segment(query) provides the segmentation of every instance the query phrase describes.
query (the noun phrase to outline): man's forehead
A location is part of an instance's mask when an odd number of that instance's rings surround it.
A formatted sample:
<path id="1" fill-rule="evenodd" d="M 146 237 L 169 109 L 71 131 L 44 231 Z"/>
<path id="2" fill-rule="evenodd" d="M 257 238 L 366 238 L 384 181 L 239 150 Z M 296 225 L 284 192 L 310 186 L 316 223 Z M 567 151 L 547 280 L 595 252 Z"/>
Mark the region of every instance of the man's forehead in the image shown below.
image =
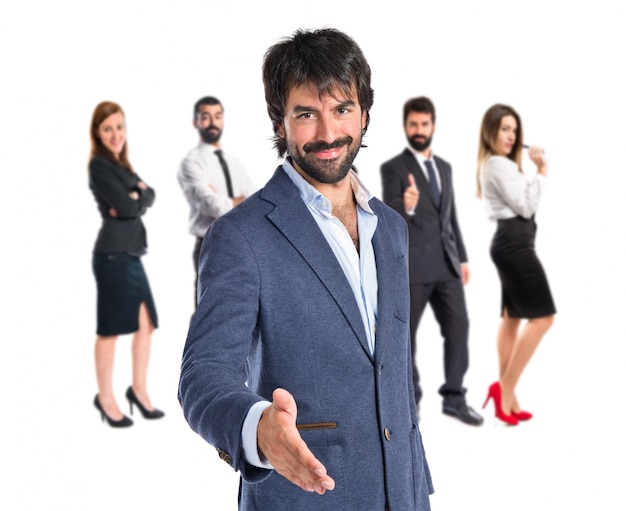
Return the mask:
<path id="1" fill-rule="evenodd" d="M 427 112 L 423 112 L 411 111 L 407 116 L 407 122 L 417 122 L 421 123 L 426 122 L 432 122 L 432 114 Z"/>
<path id="2" fill-rule="evenodd" d="M 212 105 L 208 105 L 204 104 L 199 106 L 198 114 L 207 113 L 222 113 L 222 106 L 218 104 Z"/>

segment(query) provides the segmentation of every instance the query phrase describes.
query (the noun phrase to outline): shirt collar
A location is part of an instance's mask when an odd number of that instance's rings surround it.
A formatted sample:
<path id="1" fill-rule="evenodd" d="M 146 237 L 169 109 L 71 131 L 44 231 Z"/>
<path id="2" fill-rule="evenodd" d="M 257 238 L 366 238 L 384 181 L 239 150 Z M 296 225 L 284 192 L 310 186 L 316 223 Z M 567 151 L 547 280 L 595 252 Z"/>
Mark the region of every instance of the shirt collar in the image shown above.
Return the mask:
<path id="1" fill-rule="evenodd" d="M 198 142 L 198 146 L 201 150 L 206 151 L 213 153 L 214 152 L 218 149 L 220 149 L 220 147 L 218 147 L 212 144 L 210 144 L 201 139 Z"/>
<path id="2" fill-rule="evenodd" d="M 306 204 L 315 208 L 324 210 L 330 213 L 331 211 L 330 201 L 325 197 L 314 187 L 303 178 L 295 169 L 288 159 L 285 159 L 282 165 L 288 176 L 298 189 L 301 197 Z M 374 214 L 369 204 L 373 196 L 360 180 L 355 172 L 350 169 L 350 181 L 353 192 L 358 205 L 367 213 Z"/>
<path id="3" fill-rule="evenodd" d="M 434 153 L 431 147 L 431 154 L 430 158 L 426 158 L 419 152 L 409 145 L 408 144 L 408 148 L 412 153 L 420 164 L 423 165 L 424 161 L 428 160 L 433 161 L 434 161 Z"/>

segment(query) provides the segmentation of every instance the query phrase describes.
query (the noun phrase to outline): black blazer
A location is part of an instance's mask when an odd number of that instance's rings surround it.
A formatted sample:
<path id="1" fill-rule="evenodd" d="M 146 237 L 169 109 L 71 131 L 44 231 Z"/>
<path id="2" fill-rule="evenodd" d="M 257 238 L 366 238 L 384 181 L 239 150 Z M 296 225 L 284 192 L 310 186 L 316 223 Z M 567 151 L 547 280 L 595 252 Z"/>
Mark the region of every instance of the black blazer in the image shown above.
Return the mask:
<path id="1" fill-rule="evenodd" d="M 441 204 L 439 210 L 435 205 L 428 182 L 413 153 L 407 148 L 402 153 L 382 164 L 381 171 L 383 201 L 401 214 L 407 221 L 409 233 L 409 266 L 411 283 L 427 283 L 435 281 L 441 273 L 442 265 L 448 264 L 454 273 L 460 277 L 460 263 L 467 263 L 467 255 L 457 219 L 452 180 L 452 169 L 449 163 L 435 155 L 435 163 L 439 171 L 441 182 Z M 407 215 L 404 207 L 403 194 L 408 185 L 408 173 L 413 173 L 420 195 L 414 216 Z"/>
<path id="2" fill-rule="evenodd" d="M 102 224 L 97 237 L 94 248 L 94 253 L 127 252 L 137 254 L 141 254 L 145 252 L 147 245 L 146 230 L 140 218 L 155 201 L 155 191 L 149 187 L 143 191 L 136 184 L 141 180 L 138 175 L 119 165 L 102 157 L 95 157 L 89 163 L 89 186 L 92 191 L 102 218 Z M 132 191 L 137 191 L 140 199 L 134 200 L 128 195 Z M 117 213 L 117 217 L 113 218 L 108 211 L 113 207 Z"/>

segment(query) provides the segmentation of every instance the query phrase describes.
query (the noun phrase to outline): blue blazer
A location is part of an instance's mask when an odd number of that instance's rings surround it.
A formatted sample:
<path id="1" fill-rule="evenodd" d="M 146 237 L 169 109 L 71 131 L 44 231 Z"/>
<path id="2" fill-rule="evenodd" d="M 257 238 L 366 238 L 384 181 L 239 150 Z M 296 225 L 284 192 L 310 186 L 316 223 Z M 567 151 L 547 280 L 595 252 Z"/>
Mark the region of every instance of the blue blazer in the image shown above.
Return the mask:
<path id="1" fill-rule="evenodd" d="M 184 348 L 180 380 L 179 395 L 184 414 L 191 428 L 217 449 L 219 456 L 241 474 L 240 509 L 265 511 L 374 510 L 406 511 L 430 509 L 429 496 L 433 489 L 415 412 L 409 334 L 409 296 L 406 221 L 375 197 L 370 203 L 379 220 L 373 241 L 377 265 L 379 292 L 375 356 L 370 354 L 360 312 L 348 282 L 328 243 L 284 170 L 280 166 L 265 187 L 212 224 L 202 245 L 199 268 L 199 302 Z M 298 488 L 273 470 L 259 469 L 245 462 L 240 433 L 248 410 L 257 400 L 272 400 L 272 392 L 280 386 L 293 394 L 298 408 L 297 424 L 305 442 L 336 482 L 336 488 L 321 496 Z"/>

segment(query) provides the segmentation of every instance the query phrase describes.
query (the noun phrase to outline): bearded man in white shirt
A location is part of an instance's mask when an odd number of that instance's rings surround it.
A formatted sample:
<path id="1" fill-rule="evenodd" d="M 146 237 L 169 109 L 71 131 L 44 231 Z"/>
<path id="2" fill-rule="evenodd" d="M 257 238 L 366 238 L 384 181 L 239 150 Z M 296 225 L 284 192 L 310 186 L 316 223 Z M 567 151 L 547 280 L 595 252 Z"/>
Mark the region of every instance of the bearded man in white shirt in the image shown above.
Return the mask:
<path id="1" fill-rule="evenodd" d="M 196 276 L 194 287 L 194 304 L 197 305 L 196 291 L 197 287 L 198 263 L 200 248 L 208 228 L 215 220 L 235 207 L 256 190 L 254 185 L 241 161 L 231 154 L 223 152 L 221 148 L 221 138 L 224 126 L 224 110 L 220 101 L 211 95 L 198 99 L 194 106 L 193 126 L 198 131 L 200 139 L 197 146 L 188 153 L 182 161 L 177 174 L 177 179 L 190 206 L 189 223 L 189 231 L 196 239 L 193 254 L 193 260 Z"/>

